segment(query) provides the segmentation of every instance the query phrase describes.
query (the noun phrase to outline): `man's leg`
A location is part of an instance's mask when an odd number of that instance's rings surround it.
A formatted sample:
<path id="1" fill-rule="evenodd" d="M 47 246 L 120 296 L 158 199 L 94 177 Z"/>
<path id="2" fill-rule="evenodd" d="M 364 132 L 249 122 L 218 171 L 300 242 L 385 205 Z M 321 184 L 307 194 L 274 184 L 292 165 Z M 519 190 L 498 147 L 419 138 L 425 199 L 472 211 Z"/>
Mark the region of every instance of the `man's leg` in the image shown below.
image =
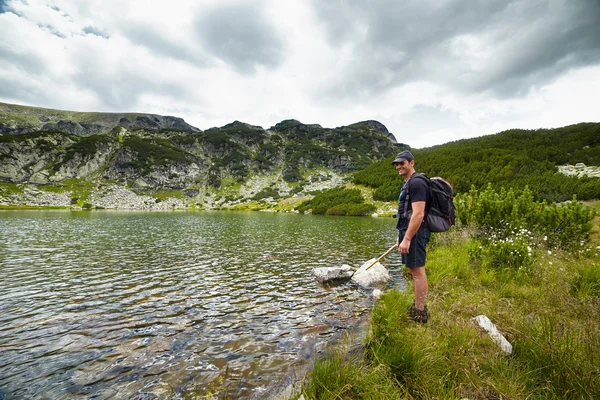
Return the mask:
<path id="1" fill-rule="evenodd" d="M 425 304 L 428 291 L 428 284 L 427 277 L 425 271 L 425 267 L 408 268 L 413 278 L 414 284 L 415 306 L 418 310 L 422 310 L 425 308 Z"/>

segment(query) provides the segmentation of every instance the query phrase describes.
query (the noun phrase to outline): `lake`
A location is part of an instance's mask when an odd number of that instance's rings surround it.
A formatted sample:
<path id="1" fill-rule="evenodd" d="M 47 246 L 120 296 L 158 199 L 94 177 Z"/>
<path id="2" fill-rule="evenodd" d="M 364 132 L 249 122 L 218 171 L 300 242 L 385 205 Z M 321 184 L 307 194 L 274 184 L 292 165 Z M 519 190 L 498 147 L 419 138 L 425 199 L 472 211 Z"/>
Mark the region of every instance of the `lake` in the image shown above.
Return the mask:
<path id="1" fill-rule="evenodd" d="M 311 363 L 320 352 L 367 317 L 372 304 L 370 292 L 350 282 L 325 287 L 315 282 L 311 274 L 312 267 L 350 265 L 354 267 L 385 252 L 395 240 L 395 220 L 388 218 L 332 217 L 278 213 L 210 211 L 192 212 L 58 211 L 0 211 L 0 399 L 180 398 L 224 387 L 231 398 L 258 398 Z M 383 261 L 393 275 L 392 285 L 403 286 L 399 254 L 393 253 Z"/>

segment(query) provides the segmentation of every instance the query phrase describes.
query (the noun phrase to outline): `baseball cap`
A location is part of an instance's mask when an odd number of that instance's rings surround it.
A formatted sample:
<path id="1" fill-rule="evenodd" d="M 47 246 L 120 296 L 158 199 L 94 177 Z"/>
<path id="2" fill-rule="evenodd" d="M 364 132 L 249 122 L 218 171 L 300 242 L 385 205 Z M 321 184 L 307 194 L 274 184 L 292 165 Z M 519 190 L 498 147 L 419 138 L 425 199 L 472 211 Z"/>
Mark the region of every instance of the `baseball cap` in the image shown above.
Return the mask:
<path id="1" fill-rule="evenodd" d="M 410 160 L 408 161 L 414 160 L 414 157 L 411 152 L 407 151 L 402 151 L 397 155 L 392 163 L 393 166 L 396 163 L 402 162 L 406 160 Z"/>

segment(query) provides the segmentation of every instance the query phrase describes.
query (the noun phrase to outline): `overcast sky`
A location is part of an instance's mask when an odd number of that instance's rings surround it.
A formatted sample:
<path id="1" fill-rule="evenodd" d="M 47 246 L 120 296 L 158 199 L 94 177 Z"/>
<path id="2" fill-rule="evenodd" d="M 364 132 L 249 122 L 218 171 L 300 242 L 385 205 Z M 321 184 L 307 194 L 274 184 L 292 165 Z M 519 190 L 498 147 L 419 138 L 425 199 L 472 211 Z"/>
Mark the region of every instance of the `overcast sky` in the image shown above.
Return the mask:
<path id="1" fill-rule="evenodd" d="M 142 112 L 176 116 L 203 130 L 238 120 L 266 128 L 290 118 L 331 128 L 369 119 L 381 121 L 401 142 L 420 148 L 514 128 L 552 128 L 580 122 L 599 122 L 600 72 L 600 0 L 361 0 L 268 0 L 246 1 L 210 0 L 0 0 L 0 101 L 42 107 L 82 111 Z"/>

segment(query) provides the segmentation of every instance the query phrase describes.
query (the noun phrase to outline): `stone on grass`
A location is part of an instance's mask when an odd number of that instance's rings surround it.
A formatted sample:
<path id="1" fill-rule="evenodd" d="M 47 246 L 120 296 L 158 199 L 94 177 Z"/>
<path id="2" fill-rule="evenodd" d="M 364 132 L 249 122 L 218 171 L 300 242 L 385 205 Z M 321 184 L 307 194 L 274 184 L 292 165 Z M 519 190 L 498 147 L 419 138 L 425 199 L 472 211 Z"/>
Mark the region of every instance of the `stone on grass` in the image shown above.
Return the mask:
<path id="1" fill-rule="evenodd" d="M 316 280 L 321 283 L 338 280 L 348 279 L 353 276 L 354 271 L 352 267 L 345 264 L 340 267 L 327 267 L 313 268 L 312 272 Z"/>
<path id="2" fill-rule="evenodd" d="M 512 346 L 502 334 L 498 331 L 496 327 L 486 315 L 480 315 L 473 318 L 473 321 L 487 332 L 495 343 L 500 346 L 501 350 L 506 354 L 511 354 L 513 350 Z"/>
<path id="3" fill-rule="evenodd" d="M 363 264 L 354 274 L 352 277 L 353 281 L 364 287 L 370 287 L 374 285 L 384 283 L 390 281 L 391 277 L 388 271 L 381 263 L 377 262 L 373 264 L 377 259 L 371 259 Z M 373 265 L 368 269 L 367 269 L 372 263 Z"/>

